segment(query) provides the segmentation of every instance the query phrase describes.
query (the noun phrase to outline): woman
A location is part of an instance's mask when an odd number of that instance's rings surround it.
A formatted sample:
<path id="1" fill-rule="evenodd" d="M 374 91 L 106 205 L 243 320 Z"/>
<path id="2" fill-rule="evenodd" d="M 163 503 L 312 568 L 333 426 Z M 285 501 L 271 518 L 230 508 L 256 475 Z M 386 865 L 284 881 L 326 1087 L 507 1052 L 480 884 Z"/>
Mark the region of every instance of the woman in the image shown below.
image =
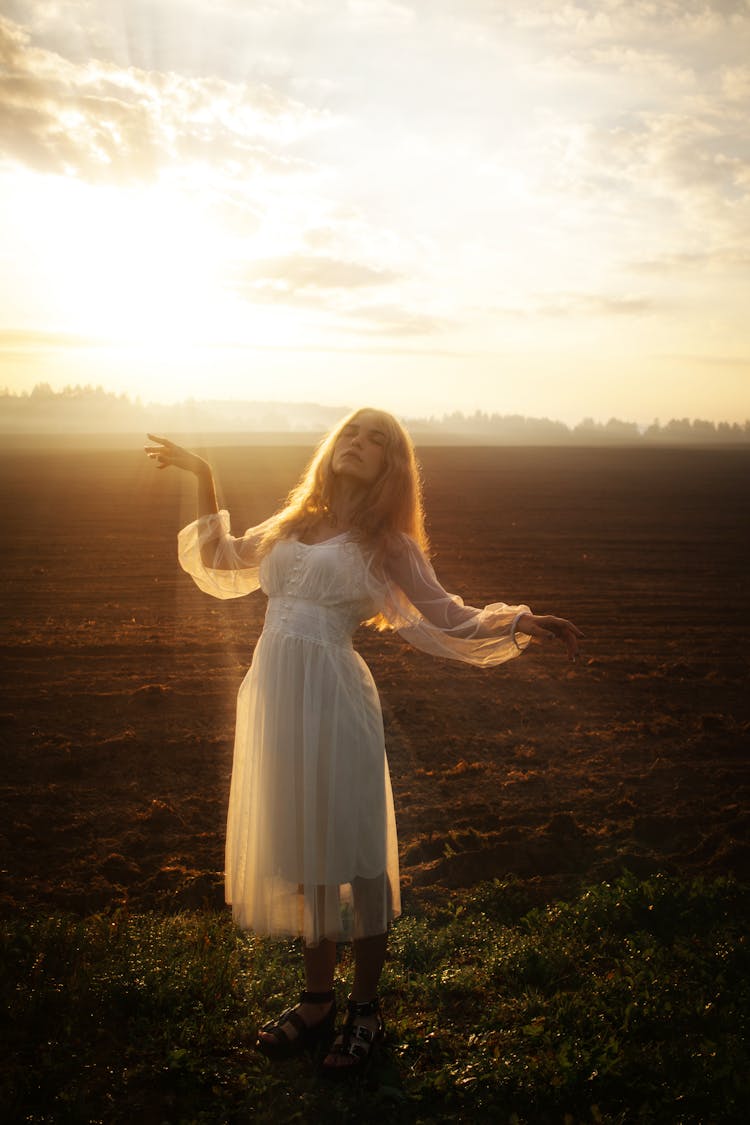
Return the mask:
<path id="1" fill-rule="evenodd" d="M 351 413 L 322 443 L 283 510 L 237 539 L 230 534 L 228 513 L 218 510 L 211 468 L 204 460 L 164 438 L 149 436 L 156 444 L 145 449 L 161 468 L 175 466 L 195 474 L 198 486 L 198 519 L 179 533 L 179 561 L 201 589 L 219 598 L 239 597 L 261 587 L 269 598 L 264 628 L 239 694 L 226 844 L 226 893 L 238 925 L 264 935 L 300 936 L 303 941 L 306 986 L 299 1003 L 259 1029 L 257 1047 L 271 1057 L 289 1056 L 332 1037 L 336 1013 L 333 985 L 337 941 L 353 940 L 355 973 L 344 1026 L 323 1060 L 324 1072 L 337 1076 L 363 1068 L 384 1031 L 377 995 L 390 923 L 400 912 L 396 831 L 378 695 L 369 670 L 351 646 L 352 631 L 363 621 L 395 630 L 421 650 L 482 666 L 498 665 L 523 651 L 533 638 L 559 638 L 575 660 L 580 630 L 563 618 L 533 615 L 527 606 L 495 604 L 475 610 L 444 590 L 429 563 L 417 463 L 410 437 L 392 415 L 367 408 Z"/>

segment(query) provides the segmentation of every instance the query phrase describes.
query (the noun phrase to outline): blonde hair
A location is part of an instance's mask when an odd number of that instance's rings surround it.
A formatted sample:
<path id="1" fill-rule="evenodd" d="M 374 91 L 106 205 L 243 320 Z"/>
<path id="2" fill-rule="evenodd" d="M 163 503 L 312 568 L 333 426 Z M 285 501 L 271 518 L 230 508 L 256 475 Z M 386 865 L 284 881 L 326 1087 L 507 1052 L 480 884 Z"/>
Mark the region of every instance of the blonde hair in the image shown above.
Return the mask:
<path id="1" fill-rule="evenodd" d="M 351 528 L 357 539 L 372 553 L 376 567 L 381 567 L 387 554 L 398 551 L 398 533 L 405 533 L 415 540 L 425 554 L 429 554 L 429 542 L 425 528 L 420 471 L 411 437 L 399 421 L 389 413 L 363 406 L 345 417 L 321 442 L 295 488 L 290 493 L 283 508 L 275 515 L 260 544 L 260 553 L 265 555 L 278 540 L 291 537 L 303 538 L 318 522 L 330 514 L 336 479 L 332 469 L 334 449 L 344 430 L 365 412 L 376 415 L 378 428 L 385 434 L 383 465 L 378 475 L 351 516 Z"/>

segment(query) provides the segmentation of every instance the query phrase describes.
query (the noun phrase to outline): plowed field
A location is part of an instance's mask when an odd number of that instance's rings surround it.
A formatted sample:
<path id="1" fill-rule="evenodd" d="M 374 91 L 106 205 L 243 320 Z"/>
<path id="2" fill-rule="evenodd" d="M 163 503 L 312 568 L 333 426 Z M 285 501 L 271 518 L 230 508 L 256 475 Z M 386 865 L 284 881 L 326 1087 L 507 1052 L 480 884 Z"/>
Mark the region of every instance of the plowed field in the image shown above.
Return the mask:
<path id="1" fill-rule="evenodd" d="M 570 617 L 586 632 L 581 659 L 573 666 L 555 646 L 534 645 L 523 657 L 495 670 L 480 671 L 415 652 L 397 637 L 361 630 L 355 641 L 381 687 L 407 903 L 487 878 L 516 876 L 540 902 L 629 869 L 640 875 L 663 871 L 748 874 L 750 699 L 748 676 L 750 453 L 736 450 L 471 448 L 421 449 L 435 566 L 445 586 L 475 605 L 502 599 Z M 231 766 L 234 698 L 262 624 L 263 595 L 222 603 L 202 595 L 176 564 L 175 532 L 193 516 L 192 481 L 172 471 L 159 473 L 136 446 L 131 452 L 16 451 L 0 454 L 1 506 L 4 548 L 1 658 L 5 698 L 0 715 L 3 760 L 0 817 L 2 911 L 62 909 L 86 913 L 125 903 L 135 910 L 221 905 L 224 820 Z M 303 447 L 216 448 L 211 454 L 235 531 L 260 521 L 280 503 L 309 454 Z"/>

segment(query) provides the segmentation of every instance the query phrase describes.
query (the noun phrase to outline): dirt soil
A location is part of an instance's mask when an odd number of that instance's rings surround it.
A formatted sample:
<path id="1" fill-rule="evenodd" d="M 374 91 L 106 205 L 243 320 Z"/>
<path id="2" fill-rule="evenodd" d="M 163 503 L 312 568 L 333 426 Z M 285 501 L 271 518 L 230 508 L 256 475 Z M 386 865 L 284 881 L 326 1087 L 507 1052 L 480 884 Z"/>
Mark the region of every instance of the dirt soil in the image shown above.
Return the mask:
<path id="1" fill-rule="evenodd" d="M 485 672 L 415 652 L 397 637 L 361 630 L 355 639 L 381 690 L 408 908 L 422 898 L 490 878 L 516 876 L 536 901 L 572 894 L 584 883 L 616 877 L 622 870 L 749 875 L 748 532 L 750 453 L 742 450 L 470 448 L 421 449 L 435 566 L 446 587 L 475 605 L 502 599 L 569 616 L 587 632 L 581 660 L 571 666 L 557 647 L 535 645 L 518 660 Z M 192 481 L 172 471 L 159 473 L 137 448 L 129 451 L 13 451 L 0 454 L 0 504 L 4 537 L 2 760 L 0 912 L 221 907 L 224 822 L 231 766 L 234 699 L 262 625 L 263 595 L 222 603 L 203 595 L 176 565 L 175 534 L 193 515 Z M 235 532 L 261 520 L 280 503 L 309 454 L 303 447 L 249 447 L 211 451 Z"/>

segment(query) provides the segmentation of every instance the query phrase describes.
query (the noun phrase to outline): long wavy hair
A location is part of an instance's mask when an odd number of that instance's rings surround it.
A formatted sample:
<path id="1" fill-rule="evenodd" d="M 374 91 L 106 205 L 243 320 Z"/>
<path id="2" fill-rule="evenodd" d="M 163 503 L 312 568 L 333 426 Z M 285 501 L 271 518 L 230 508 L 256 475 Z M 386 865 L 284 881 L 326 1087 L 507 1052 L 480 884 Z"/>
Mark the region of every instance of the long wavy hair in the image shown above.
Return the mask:
<path id="1" fill-rule="evenodd" d="M 398 548 L 398 533 L 407 533 L 429 555 L 429 542 L 425 528 L 420 469 L 410 435 L 397 419 L 387 412 L 361 407 L 345 417 L 321 442 L 295 488 L 289 494 L 284 505 L 275 515 L 259 546 L 260 553 L 265 555 L 278 540 L 291 537 L 304 538 L 322 519 L 331 517 L 331 507 L 335 497 L 336 476 L 332 468 L 334 449 L 344 430 L 365 412 L 375 414 L 378 428 L 385 434 L 383 463 L 377 478 L 372 482 L 351 517 L 351 530 L 366 549 L 371 552 L 376 566 L 382 566 L 386 556 Z"/>

